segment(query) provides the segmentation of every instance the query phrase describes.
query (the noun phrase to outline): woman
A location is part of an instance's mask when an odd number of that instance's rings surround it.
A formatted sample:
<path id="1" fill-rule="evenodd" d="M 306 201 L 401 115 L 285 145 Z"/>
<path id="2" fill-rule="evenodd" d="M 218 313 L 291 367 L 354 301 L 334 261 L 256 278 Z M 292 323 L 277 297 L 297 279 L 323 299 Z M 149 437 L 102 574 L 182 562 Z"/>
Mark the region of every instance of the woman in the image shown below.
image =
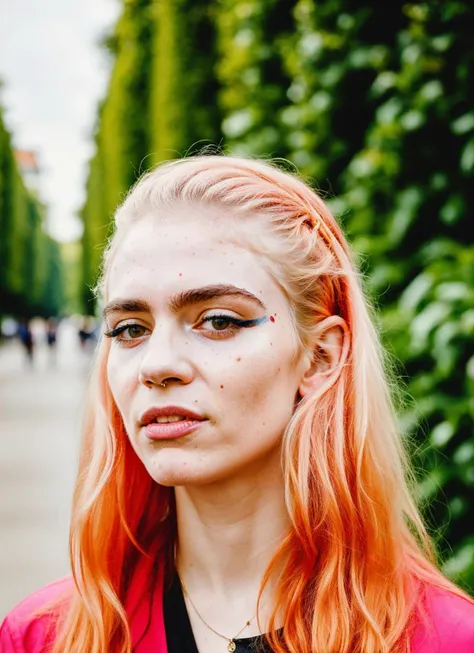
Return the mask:
<path id="1" fill-rule="evenodd" d="M 255 650 L 300 653 L 466 653 L 474 650 L 474 604 L 442 575 L 432 561 L 431 546 L 405 481 L 407 467 L 399 440 L 379 346 L 348 245 L 324 203 L 302 181 L 263 162 L 220 156 L 206 156 L 169 163 L 142 177 L 116 213 L 116 231 L 106 251 L 100 293 L 104 303 L 104 336 L 98 346 L 73 507 L 70 548 L 73 580 L 65 579 L 30 596 L 5 619 L 1 635 L 2 651 L 58 652 L 214 653 Z"/>

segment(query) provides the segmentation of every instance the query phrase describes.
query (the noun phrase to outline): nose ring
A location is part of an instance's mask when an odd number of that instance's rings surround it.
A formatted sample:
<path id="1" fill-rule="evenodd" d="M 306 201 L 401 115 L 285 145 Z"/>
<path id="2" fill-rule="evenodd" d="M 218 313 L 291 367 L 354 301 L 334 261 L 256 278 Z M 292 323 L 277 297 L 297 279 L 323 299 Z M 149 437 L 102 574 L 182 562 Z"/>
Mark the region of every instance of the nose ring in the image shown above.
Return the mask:
<path id="1" fill-rule="evenodd" d="M 166 388 L 167 384 L 167 382 L 161 382 L 160 385 L 162 388 Z"/>

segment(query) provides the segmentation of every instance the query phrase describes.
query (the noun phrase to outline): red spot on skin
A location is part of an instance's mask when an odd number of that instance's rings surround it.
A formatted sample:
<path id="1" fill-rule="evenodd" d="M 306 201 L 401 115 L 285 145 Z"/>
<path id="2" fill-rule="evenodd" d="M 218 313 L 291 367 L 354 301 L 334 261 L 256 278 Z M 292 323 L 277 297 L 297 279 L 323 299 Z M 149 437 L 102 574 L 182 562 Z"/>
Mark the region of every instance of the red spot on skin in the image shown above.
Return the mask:
<path id="1" fill-rule="evenodd" d="M 224 387 L 224 385 L 220 385 L 220 388 L 223 389 Z"/>
<path id="2" fill-rule="evenodd" d="M 271 322 L 275 322 L 275 318 L 272 316 L 270 316 L 270 320 Z"/>
<path id="3" fill-rule="evenodd" d="M 182 275 L 182 273 L 179 273 L 180 278 Z"/>

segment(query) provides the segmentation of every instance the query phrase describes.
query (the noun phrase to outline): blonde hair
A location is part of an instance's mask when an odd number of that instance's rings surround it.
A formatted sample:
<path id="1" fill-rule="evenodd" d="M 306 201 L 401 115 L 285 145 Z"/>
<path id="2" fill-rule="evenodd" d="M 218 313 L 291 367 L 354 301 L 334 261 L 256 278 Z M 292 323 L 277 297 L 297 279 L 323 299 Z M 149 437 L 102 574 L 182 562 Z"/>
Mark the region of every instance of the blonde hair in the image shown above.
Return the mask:
<path id="1" fill-rule="evenodd" d="M 145 175 L 131 190 L 115 216 L 115 232 L 106 251 L 100 289 L 105 292 L 110 263 L 129 227 L 146 214 L 159 215 L 180 203 L 226 208 L 221 212 L 248 233 L 247 246 L 257 250 L 287 296 L 301 347 L 317 342 L 319 324 L 336 314 L 345 320 L 351 338 L 348 361 L 319 392 L 299 403 L 283 438 L 285 487 L 291 528 L 268 569 L 262 588 L 276 569 L 282 568 L 270 630 L 276 628 L 275 614 L 285 614 L 283 637 L 267 636 L 276 653 L 399 653 L 409 650 L 410 625 L 425 584 L 434 584 L 462 595 L 436 568 L 431 545 L 409 488 L 408 465 L 398 431 L 378 336 L 372 323 L 358 273 L 343 233 L 322 199 L 298 178 L 265 162 L 228 156 L 201 156 L 168 163 Z M 91 386 L 82 453 L 73 506 L 70 545 L 75 590 L 54 651 L 101 653 L 108 651 L 131 653 L 131 643 L 124 603 L 125 576 L 133 574 L 138 556 L 144 553 L 164 568 L 176 535 L 173 491 L 154 483 L 132 450 L 106 380 L 108 345 L 103 339 L 98 346 Z"/>

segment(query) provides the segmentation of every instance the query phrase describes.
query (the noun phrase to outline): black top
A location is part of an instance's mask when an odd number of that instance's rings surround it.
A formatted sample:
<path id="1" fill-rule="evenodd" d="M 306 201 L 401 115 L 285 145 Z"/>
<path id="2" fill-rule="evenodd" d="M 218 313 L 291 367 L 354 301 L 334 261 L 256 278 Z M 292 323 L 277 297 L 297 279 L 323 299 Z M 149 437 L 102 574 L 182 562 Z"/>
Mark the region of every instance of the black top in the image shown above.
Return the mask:
<path id="1" fill-rule="evenodd" d="M 168 653 L 198 653 L 182 590 L 181 584 L 177 575 L 175 575 L 171 586 L 164 594 L 163 607 Z M 235 653 L 272 653 L 263 635 L 255 637 L 234 639 L 236 646 Z M 223 640 L 223 653 L 227 651 L 227 643 Z"/>

